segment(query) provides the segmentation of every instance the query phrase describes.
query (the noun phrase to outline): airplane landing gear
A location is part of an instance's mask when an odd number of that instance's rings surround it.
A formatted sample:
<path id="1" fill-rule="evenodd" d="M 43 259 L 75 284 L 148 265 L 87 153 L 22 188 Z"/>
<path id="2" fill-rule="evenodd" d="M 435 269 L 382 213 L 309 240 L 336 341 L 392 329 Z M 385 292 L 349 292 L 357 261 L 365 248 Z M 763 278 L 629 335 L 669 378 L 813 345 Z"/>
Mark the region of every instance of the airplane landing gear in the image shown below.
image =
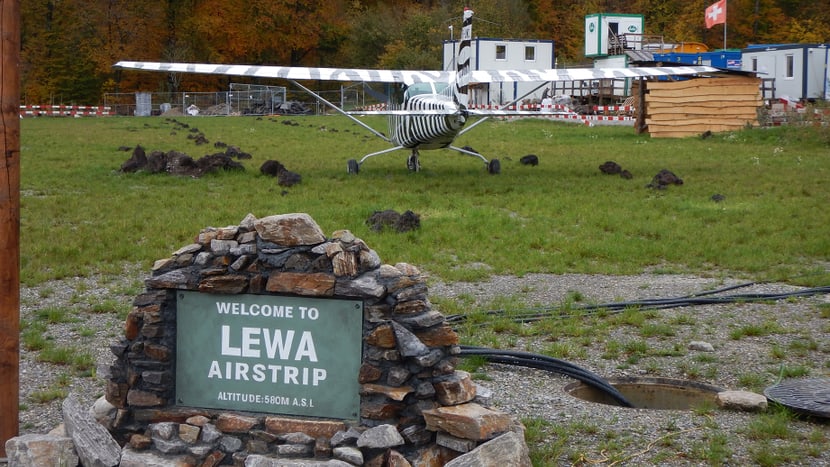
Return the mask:
<path id="1" fill-rule="evenodd" d="M 419 155 L 417 150 L 413 150 L 412 154 L 411 154 L 407 160 L 407 167 L 410 171 L 415 172 L 419 172 L 420 168 Z"/>
<path id="2" fill-rule="evenodd" d="M 354 159 L 349 159 L 347 162 L 347 169 L 349 174 L 358 174 L 359 172 L 359 166 L 358 162 Z"/>
<path id="3" fill-rule="evenodd" d="M 487 164 L 487 169 L 488 173 L 495 175 L 500 173 L 500 161 L 497 159 L 491 159 Z"/>

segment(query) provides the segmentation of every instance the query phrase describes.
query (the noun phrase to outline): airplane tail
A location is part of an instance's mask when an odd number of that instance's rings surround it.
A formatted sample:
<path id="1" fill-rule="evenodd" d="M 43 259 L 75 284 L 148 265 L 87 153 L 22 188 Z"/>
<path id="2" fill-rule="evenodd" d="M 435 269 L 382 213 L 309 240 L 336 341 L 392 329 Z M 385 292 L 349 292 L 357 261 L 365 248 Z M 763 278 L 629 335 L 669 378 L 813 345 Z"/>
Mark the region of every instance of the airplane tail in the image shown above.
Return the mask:
<path id="1" fill-rule="evenodd" d="M 456 58 L 456 67 L 457 65 L 455 84 L 455 97 L 458 103 L 466 106 L 468 101 L 468 87 L 470 79 L 471 42 L 472 32 L 472 24 L 473 10 L 465 7 L 463 17 L 461 35 L 458 52 Z"/>

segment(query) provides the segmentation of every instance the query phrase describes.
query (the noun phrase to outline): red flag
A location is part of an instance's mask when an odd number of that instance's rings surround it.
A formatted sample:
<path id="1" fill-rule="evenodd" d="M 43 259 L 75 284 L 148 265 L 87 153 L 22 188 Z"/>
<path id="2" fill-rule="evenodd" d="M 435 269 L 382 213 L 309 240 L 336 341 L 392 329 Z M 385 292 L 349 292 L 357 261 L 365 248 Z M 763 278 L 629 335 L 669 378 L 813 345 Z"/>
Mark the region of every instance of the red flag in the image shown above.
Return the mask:
<path id="1" fill-rule="evenodd" d="M 726 20 L 727 0 L 720 0 L 706 8 L 705 15 L 705 24 L 707 29 L 717 24 L 725 24 Z"/>

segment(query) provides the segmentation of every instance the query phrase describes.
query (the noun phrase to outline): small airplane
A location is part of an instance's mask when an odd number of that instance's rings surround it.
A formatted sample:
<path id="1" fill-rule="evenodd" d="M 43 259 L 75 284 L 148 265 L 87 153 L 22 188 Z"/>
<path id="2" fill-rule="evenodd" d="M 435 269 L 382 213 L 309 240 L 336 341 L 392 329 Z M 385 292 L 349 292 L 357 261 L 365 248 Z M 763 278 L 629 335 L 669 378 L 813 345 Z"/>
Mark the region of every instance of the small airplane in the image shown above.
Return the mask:
<path id="1" fill-rule="evenodd" d="M 372 157 L 403 149 L 412 151 L 407 160 L 408 169 L 415 172 L 420 171 L 419 150 L 448 149 L 481 159 L 490 174 L 500 174 L 500 163 L 498 159 L 487 160 L 484 156 L 466 147 L 456 147 L 452 143 L 457 138 L 491 116 L 539 116 L 545 114 L 538 111 L 506 110 L 507 108 L 551 82 L 564 81 L 676 76 L 714 73 L 722 70 L 707 66 L 543 69 L 533 70 L 470 70 L 473 10 L 465 7 L 459 48 L 456 57 L 456 70 L 404 70 L 321 68 L 299 67 L 122 61 L 115 64 L 114 68 L 173 73 L 192 73 L 285 79 L 335 111 L 345 116 L 391 144 L 391 148 L 365 155 L 360 160 L 348 159 L 347 171 L 356 175 L 365 161 Z M 326 80 L 346 82 L 370 82 L 400 85 L 400 89 L 389 97 L 385 110 L 348 112 L 298 82 L 306 80 Z M 480 110 L 467 108 L 469 83 L 518 82 L 542 82 L 539 86 L 517 99 L 494 110 Z M 355 115 L 388 115 L 388 136 L 361 121 Z M 471 116 L 482 117 L 474 124 L 464 128 Z"/>

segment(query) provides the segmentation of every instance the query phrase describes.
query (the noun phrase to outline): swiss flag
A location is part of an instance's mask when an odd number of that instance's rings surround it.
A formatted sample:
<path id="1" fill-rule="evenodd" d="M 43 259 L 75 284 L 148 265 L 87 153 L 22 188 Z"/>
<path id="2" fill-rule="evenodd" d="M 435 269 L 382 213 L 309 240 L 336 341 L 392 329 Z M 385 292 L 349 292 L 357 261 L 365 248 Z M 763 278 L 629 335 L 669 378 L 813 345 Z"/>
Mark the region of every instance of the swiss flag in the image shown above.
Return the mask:
<path id="1" fill-rule="evenodd" d="M 726 22 L 727 0 L 720 0 L 706 8 L 705 17 L 705 24 L 707 29 L 717 24 L 725 24 Z"/>

